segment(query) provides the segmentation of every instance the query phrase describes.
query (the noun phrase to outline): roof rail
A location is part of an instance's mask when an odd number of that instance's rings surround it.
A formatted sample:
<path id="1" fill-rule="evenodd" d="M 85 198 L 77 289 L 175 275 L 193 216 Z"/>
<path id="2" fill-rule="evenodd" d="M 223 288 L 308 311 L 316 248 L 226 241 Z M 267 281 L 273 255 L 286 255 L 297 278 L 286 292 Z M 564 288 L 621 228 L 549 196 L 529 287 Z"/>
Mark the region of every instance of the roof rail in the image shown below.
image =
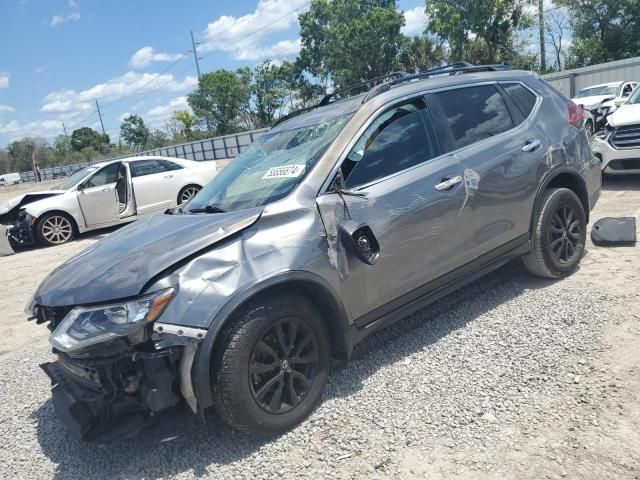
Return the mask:
<path id="1" fill-rule="evenodd" d="M 324 96 L 317 106 L 324 106 L 329 104 L 334 97 L 349 91 L 378 82 L 383 83 L 388 80 L 399 79 L 410 75 L 406 72 L 401 71 L 391 72 L 391 73 L 368 80 L 364 82 L 359 83 L 331 93 Z"/>
<path id="2" fill-rule="evenodd" d="M 511 69 L 508 65 L 503 64 L 481 65 L 474 65 L 468 62 L 462 61 L 440 67 L 438 67 L 414 74 L 401 71 L 392 72 L 386 75 L 374 78 L 325 95 L 320 102 L 316 105 L 308 107 L 292 112 L 278 120 L 272 127 L 272 128 L 285 121 L 307 112 L 319 107 L 329 105 L 334 98 L 343 93 L 377 82 L 379 83 L 370 88 L 362 103 L 366 103 L 367 101 L 397 85 L 417 80 L 446 75 L 456 75 L 466 73 L 486 71 L 501 71 Z"/>
<path id="3" fill-rule="evenodd" d="M 388 90 L 392 87 L 403 83 L 440 76 L 479 72 L 484 71 L 499 71 L 510 70 L 510 66 L 503 64 L 481 65 L 473 65 L 467 62 L 460 62 L 436 68 L 402 77 L 373 87 L 364 98 L 362 103 L 365 103 L 372 98 Z"/>

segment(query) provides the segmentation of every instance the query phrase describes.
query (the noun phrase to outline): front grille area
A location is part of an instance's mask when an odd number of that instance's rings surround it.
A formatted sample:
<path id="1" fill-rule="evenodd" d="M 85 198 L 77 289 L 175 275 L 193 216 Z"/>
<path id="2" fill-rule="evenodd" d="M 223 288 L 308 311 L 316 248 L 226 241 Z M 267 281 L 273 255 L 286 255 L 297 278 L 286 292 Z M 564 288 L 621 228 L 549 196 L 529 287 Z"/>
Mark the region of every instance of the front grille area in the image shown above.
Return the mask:
<path id="1" fill-rule="evenodd" d="M 611 145 L 616 148 L 623 149 L 636 148 L 640 148 L 640 124 L 617 127 L 611 137 Z"/>

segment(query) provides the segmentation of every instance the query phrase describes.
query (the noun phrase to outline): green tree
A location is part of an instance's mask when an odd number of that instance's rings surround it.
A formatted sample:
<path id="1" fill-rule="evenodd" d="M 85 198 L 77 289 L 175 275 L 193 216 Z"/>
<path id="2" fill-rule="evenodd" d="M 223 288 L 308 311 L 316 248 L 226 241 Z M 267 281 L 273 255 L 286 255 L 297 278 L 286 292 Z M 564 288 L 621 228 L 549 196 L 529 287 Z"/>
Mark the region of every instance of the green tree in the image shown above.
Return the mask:
<path id="1" fill-rule="evenodd" d="M 169 144 L 169 139 L 166 133 L 156 128 L 149 136 L 147 141 L 146 148 L 152 149 L 164 147 Z"/>
<path id="2" fill-rule="evenodd" d="M 415 73 L 439 66 L 446 60 L 446 53 L 442 44 L 436 42 L 431 38 L 427 36 L 417 36 L 407 40 L 399 58 L 400 63 L 404 70 L 410 73 Z"/>
<path id="3" fill-rule="evenodd" d="M 73 149 L 71 141 L 71 138 L 66 135 L 58 135 L 54 141 L 53 147 L 58 163 L 62 164 L 71 153 Z"/>
<path id="4" fill-rule="evenodd" d="M 632 57 L 640 54 L 640 0 L 556 0 L 557 4 L 568 8 L 571 13 L 569 22 L 573 31 L 573 39 L 566 61 L 566 67 L 573 68 L 622 59 Z"/>
<path id="5" fill-rule="evenodd" d="M 137 115 L 130 115 L 122 121 L 120 128 L 120 135 L 123 141 L 130 146 L 137 149 L 144 149 L 147 145 L 150 136 L 150 132 L 143 119 Z"/>
<path id="6" fill-rule="evenodd" d="M 188 102 L 198 120 L 205 126 L 208 132 L 222 135 L 235 133 L 241 130 L 252 128 L 251 101 L 251 72 L 249 68 L 244 67 L 233 72 L 222 69 L 201 75 L 197 90 L 188 95 Z"/>
<path id="7" fill-rule="evenodd" d="M 532 18 L 524 12 L 529 0 L 429 0 L 427 4 L 426 13 L 430 20 L 428 29 L 449 44 L 451 61 L 457 61 L 466 60 L 475 63 L 485 63 L 508 62 L 516 55 L 514 45 L 514 33 L 532 25 Z"/>
<path id="8" fill-rule="evenodd" d="M 253 90 L 255 107 L 256 127 L 262 128 L 271 126 L 275 120 L 281 116 L 283 110 L 290 98 L 291 87 L 289 83 L 289 79 L 291 72 L 288 65 L 275 65 L 268 60 L 256 66 L 253 76 L 254 79 Z"/>
<path id="9" fill-rule="evenodd" d="M 41 167 L 52 165 L 53 152 L 43 137 L 26 137 L 25 138 L 15 141 L 8 145 L 7 149 L 10 159 L 10 167 L 13 172 L 31 171 L 33 168 L 33 160 Z"/>
<path id="10" fill-rule="evenodd" d="M 104 152 L 108 151 L 110 140 L 107 134 L 100 134 L 100 133 L 88 127 L 83 127 L 73 131 L 71 137 L 71 145 L 73 149 L 78 152 L 87 147 L 91 147 L 97 151 Z"/>
<path id="11" fill-rule="evenodd" d="M 397 8 L 396 0 L 313 0 L 309 11 L 300 15 L 302 46 L 300 60 L 303 66 L 311 75 L 323 79 L 329 79 L 338 89 L 368 80 L 388 73 L 396 68 L 405 37 L 400 31 L 404 23 L 404 16 Z"/>
<path id="12" fill-rule="evenodd" d="M 185 109 L 180 111 L 175 111 L 173 114 L 173 119 L 177 122 L 180 134 L 183 140 L 195 140 L 197 136 L 195 132 L 196 125 L 198 121 L 197 117 Z"/>

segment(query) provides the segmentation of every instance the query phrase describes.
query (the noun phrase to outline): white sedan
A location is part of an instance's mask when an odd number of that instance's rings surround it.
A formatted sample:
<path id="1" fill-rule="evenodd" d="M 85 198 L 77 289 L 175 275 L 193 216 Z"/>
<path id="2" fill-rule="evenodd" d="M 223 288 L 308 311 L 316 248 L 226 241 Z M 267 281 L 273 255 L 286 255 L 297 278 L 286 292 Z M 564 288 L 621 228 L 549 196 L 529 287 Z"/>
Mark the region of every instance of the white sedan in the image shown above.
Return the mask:
<path id="1" fill-rule="evenodd" d="M 143 216 L 167 210 L 188 202 L 194 195 L 216 175 L 216 162 L 199 162 L 172 158 L 143 156 L 122 159 L 96 164 L 82 169 L 65 180 L 54 190 L 23 194 L 0 206 L 0 235 L 0 250 L 37 243 L 44 245 L 56 245 L 68 242 L 77 235 L 87 231 L 130 222 Z"/>

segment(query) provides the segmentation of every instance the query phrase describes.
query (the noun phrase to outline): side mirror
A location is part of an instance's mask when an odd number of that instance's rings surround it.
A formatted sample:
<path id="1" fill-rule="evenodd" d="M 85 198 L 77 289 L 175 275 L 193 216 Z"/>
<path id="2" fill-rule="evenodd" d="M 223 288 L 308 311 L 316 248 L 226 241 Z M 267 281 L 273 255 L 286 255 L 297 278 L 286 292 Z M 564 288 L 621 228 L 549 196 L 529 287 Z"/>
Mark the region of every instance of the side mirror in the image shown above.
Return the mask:
<path id="1" fill-rule="evenodd" d="M 379 260 L 380 252 L 379 244 L 370 227 L 365 224 L 359 224 L 352 220 L 348 220 L 339 225 L 339 236 L 344 245 L 363 262 L 369 265 L 374 265 Z"/>
<path id="2" fill-rule="evenodd" d="M 84 183 L 80 183 L 76 188 L 78 192 L 81 192 L 86 189 L 86 184 Z"/>
<path id="3" fill-rule="evenodd" d="M 614 101 L 614 105 L 617 107 L 619 107 L 626 102 L 626 99 L 624 98 L 619 98 Z"/>

